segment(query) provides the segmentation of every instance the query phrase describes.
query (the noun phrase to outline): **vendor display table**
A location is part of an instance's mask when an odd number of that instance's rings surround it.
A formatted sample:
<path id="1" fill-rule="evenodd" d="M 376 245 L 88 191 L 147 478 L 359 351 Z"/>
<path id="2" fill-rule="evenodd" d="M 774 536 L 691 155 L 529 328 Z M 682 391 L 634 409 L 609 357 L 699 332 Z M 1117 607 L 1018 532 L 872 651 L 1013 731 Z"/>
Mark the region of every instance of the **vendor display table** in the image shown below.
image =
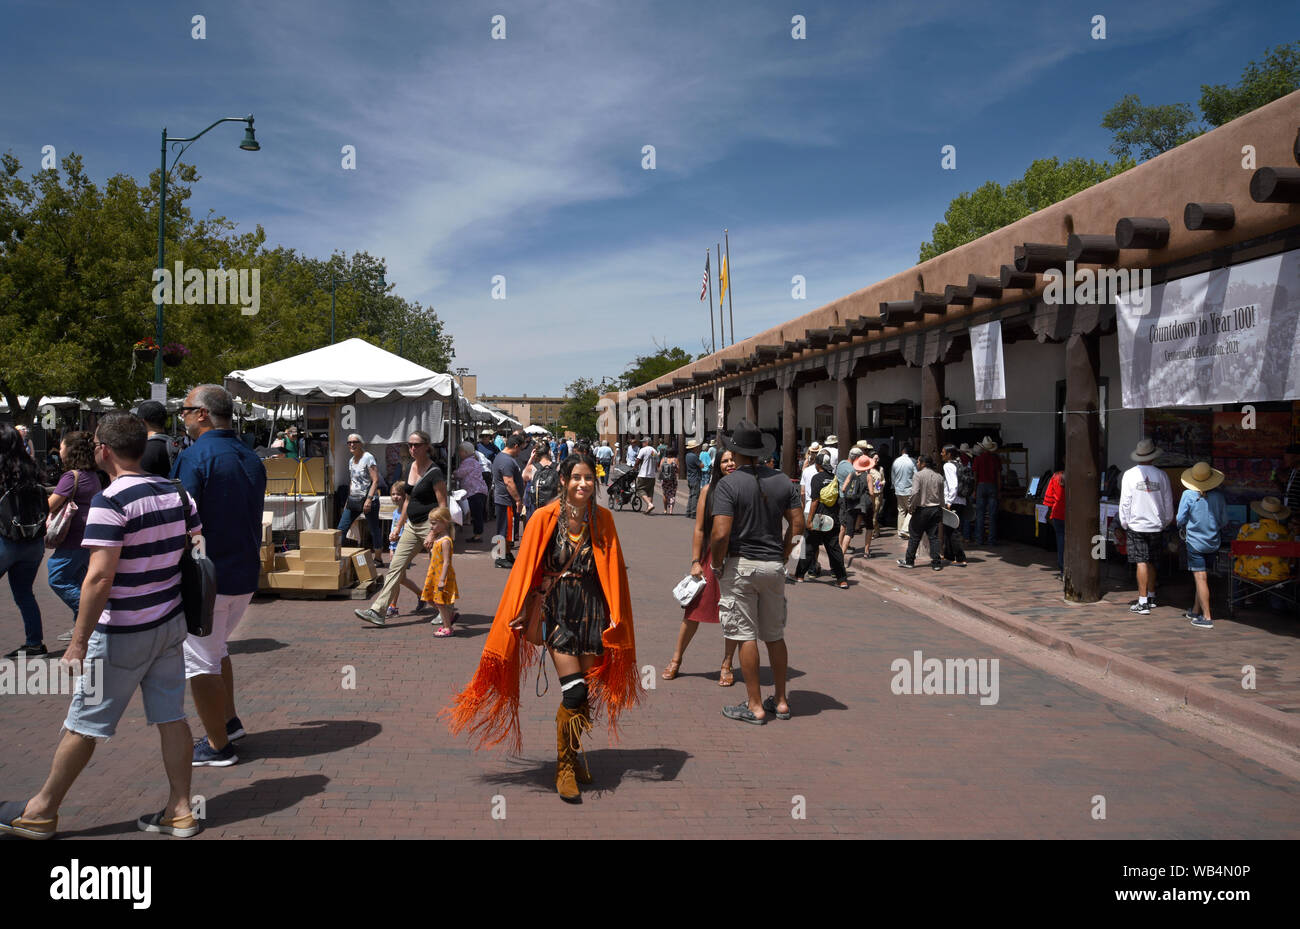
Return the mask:
<path id="1" fill-rule="evenodd" d="M 272 531 L 288 531 L 313 529 L 320 530 L 329 528 L 326 524 L 326 495 L 297 496 L 274 494 L 267 494 L 264 499 L 264 509 L 272 513 Z"/>

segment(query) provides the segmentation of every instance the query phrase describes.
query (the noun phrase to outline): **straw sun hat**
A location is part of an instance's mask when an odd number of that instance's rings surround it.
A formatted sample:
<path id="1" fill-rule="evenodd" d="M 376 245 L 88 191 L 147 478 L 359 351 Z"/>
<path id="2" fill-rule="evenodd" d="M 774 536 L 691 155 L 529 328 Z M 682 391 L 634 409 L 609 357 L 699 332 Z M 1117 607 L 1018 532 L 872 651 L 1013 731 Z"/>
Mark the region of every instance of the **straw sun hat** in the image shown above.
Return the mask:
<path id="1" fill-rule="evenodd" d="M 1263 517 L 1274 519 L 1280 522 L 1284 522 L 1288 520 L 1291 514 L 1290 509 L 1284 505 L 1278 497 L 1268 496 L 1250 504 L 1250 508 L 1257 514 Z"/>
<path id="2" fill-rule="evenodd" d="M 1223 482 L 1225 477 L 1224 473 L 1210 466 L 1208 462 L 1202 461 L 1187 469 L 1181 475 L 1182 484 L 1189 489 L 1204 492 L 1208 491 L 1218 486 Z"/>

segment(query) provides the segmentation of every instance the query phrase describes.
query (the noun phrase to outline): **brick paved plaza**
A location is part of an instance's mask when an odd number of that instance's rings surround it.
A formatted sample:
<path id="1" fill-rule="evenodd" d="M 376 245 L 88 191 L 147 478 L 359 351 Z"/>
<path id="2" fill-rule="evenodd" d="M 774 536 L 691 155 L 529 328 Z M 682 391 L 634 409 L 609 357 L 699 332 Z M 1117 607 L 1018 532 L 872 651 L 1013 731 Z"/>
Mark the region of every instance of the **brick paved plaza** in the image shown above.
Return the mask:
<path id="1" fill-rule="evenodd" d="M 1300 784 L 1283 773 L 1047 672 L 892 601 L 891 587 L 854 570 L 849 592 L 819 582 L 788 588 L 792 720 L 753 727 L 725 720 L 720 708 L 743 699 L 743 685 L 717 687 L 721 643 L 716 626 L 700 630 L 676 681 L 657 680 L 671 653 L 680 615 L 669 591 L 688 565 L 689 520 L 624 512 L 615 517 L 630 563 L 640 664 L 655 667 L 656 684 L 642 708 L 628 715 L 618 747 L 599 728 L 587 747 L 595 780 L 579 808 L 563 805 L 554 792 L 553 718 L 559 695 L 553 673 L 544 699 L 525 683 L 522 759 L 494 751 L 472 752 L 434 718 L 475 666 L 505 575 L 484 551 L 456 556 L 465 627 L 457 636 L 439 641 L 426 621 L 406 614 L 381 630 L 355 620 L 352 601 L 256 600 L 232 643 L 241 715 L 249 731 L 235 767 L 195 769 L 193 792 L 206 800 L 206 839 L 242 837 L 530 837 L 552 835 L 556 823 L 572 823 L 599 837 L 702 838 L 734 837 L 1293 838 L 1300 834 Z M 135 830 L 134 818 L 159 806 L 165 790 L 154 733 L 146 730 L 137 698 L 115 739 L 100 748 L 61 812 L 64 837 L 154 839 Z M 19 696 L 0 698 L 0 797 L 29 796 L 44 779 L 67 701 L 59 697 Z M 1000 658 L 1000 701 L 981 707 L 978 696 L 893 695 L 890 663 L 918 651 L 937 658 Z M 997 597 L 989 582 L 1002 558 L 992 556 L 964 573 L 916 571 L 920 581 L 959 584 L 972 596 Z M 1237 661 L 1231 624 L 1223 623 L 1194 643 L 1208 661 L 1223 648 L 1226 665 Z M 37 584 L 51 641 L 65 613 L 42 582 Z M 11 601 L 0 604 L 0 625 L 13 639 L 21 627 Z M 1044 606 L 1035 620 L 1050 622 L 1070 608 Z M 1106 819 L 1091 817 L 1096 795 L 1106 797 Z M 343 668 L 356 668 L 356 690 L 343 689 Z M 504 797 L 505 819 L 493 819 L 494 797 Z M 892 563 L 892 555 L 872 560 L 872 573 Z M 807 818 L 791 816 L 801 796 Z"/>

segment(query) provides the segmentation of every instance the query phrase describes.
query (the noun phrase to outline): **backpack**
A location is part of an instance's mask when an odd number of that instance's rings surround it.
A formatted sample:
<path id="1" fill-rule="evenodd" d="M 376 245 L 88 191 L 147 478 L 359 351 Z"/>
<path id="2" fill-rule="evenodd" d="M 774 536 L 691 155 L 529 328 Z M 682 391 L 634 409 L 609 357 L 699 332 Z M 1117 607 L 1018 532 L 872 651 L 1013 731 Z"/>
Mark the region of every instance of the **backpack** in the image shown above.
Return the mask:
<path id="1" fill-rule="evenodd" d="M 45 535 L 48 512 L 48 499 L 42 488 L 33 481 L 7 489 L 0 497 L 0 536 L 11 542 L 28 542 L 40 539 Z"/>
<path id="2" fill-rule="evenodd" d="M 849 479 L 843 493 L 846 502 L 853 506 L 859 503 L 867 490 L 866 477 L 867 472 L 854 471 L 850 474 Z"/>
<path id="3" fill-rule="evenodd" d="M 667 481 L 671 482 L 677 480 L 677 466 L 676 462 L 665 462 L 661 468 L 660 477 L 661 481 Z"/>
<path id="4" fill-rule="evenodd" d="M 540 508 L 553 500 L 558 494 L 558 485 L 559 481 L 558 472 L 555 466 L 551 465 L 536 469 L 533 478 L 533 498 L 534 508 Z"/>
<path id="5" fill-rule="evenodd" d="M 974 500 L 977 484 L 975 473 L 970 465 L 957 461 L 957 495 L 968 501 Z"/>
<path id="6" fill-rule="evenodd" d="M 818 498 L 823 506 L 830 507 L 835 507 L 839 499 L 839 483 L 832 475 L 830 480 L 825 483 L 819 492 Z"/>

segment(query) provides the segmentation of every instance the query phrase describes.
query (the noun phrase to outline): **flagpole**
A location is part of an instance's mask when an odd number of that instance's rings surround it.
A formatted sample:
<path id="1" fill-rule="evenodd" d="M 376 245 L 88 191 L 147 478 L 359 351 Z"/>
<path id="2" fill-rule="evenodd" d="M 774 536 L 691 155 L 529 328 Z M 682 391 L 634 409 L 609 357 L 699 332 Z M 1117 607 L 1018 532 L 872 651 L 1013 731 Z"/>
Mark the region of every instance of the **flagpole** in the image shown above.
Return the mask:
<path id="1" fill-rule="evenodd" d="M 712 277 L 710 274 L 707 279 L 709 292 L 709 314 L 711 333 L 711 338 L 712 352 L 716 353 L 717 348 L 716 343 L 716 335 L 712 317 L 713 305 L 712 282 Z M 709 252 L 706 246 L 706 273 L 708 268 Z"/>
<path id="2" fill-rule="evenodd" d="M 728 303 L 728 311 L 732 334 L 732 340 L 733 346 L 735 341 L 734 330 L 734 312 L 732 308 L 732 293 L 734 289 L 732 285 L 732 270 L 729 260 L 729 241 L 728 230 L 724 228 L 724 239 L 726 242 L 726 256 L 728 271 L 728 291 L 727 295 Z"/>
<path id="3" fill-rule="evenodd" d="M 721 334 L 722 347 L 726 348 L 726 330 L 722 304 L 722 290 L 720 289 L 719 296 L 719 326 Z M 720 288 L 722 287 L 722 263 L 721 246 L 717 244 L 717 260 L 719 268 L 719 276 Z"/>

